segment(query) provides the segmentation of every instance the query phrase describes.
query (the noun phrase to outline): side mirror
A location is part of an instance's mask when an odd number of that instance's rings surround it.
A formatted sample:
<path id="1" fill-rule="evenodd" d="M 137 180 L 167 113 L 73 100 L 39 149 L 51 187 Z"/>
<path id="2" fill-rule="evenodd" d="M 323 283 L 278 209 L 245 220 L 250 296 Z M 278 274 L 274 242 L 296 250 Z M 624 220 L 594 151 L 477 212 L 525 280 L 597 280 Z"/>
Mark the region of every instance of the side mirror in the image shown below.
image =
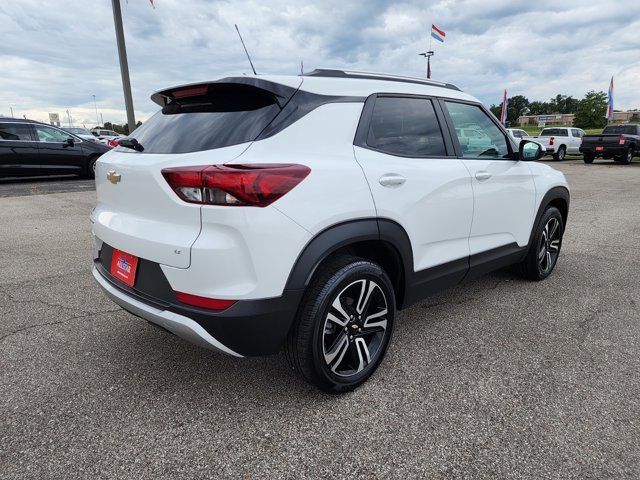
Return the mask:
<path id="1" fill-rule="evenodd" d="M 73 147 L 75 142 L 74 142 L 73 138 L 69 137 L 63 143 L 63 147 Z"/>
<path id="2" fill-rule="evenodd" d="M 536 142 L 528 140 L 521 140 L 519 147 L 519 156 L 520 160 L 525 161 L 534 161 L 538 160 L 544 156 L 545 152 L 540 144 Z"/>

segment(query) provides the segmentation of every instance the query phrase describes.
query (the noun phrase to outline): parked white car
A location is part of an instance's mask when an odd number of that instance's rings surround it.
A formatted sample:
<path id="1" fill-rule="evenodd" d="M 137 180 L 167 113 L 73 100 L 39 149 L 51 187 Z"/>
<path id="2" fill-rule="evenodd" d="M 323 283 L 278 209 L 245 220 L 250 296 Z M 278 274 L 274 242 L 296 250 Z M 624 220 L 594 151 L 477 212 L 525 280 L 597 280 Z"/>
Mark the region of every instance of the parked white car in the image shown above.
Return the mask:
<path id="1" fill-rule="evenodd" d="M 507 128 L 506 130 L 512 138 L 514 138 L 519 145 L 520 140 L 526 137 L 529 137 L 529 134 L 525 131 L 521 129 L 511 128 Z"/>
<path id="2" fill-rule="evenodd" d="M 93 275 L 106 294 L 124 309 L 198 345 L 239 357 L 274 354 L 283 348 L 292 367 L 308 381 L 326 392 L 346 392 L 365 382 L 382 361 L 393 332 L 396 313 L 435 292 L 508 265 L 517 265 L 522 277 L 541 281 L 550 275 L 558 259 L 569 206 L 569 193 L 564 174 L 536 161 L 544 153 L 534 141 L 516 145 L 489 110 L 476 99 L 452 85 L 420 79 L 336 70 L 317 70 L 301 76 L 242 76 L 169 88 L 151 96 L 163 108 L 97 162 L 96 183 L 97 204 L 91 215 L 95 240 Z"/>
<path id="3" fill-rule="evenodd" d="M 538 136 L 528 136 L 523 138 L 529 140 L 533 140 L 541 144 L 545 149 L 547 154 L 553 155 L 554 160 L 564 160 L 566 154 L 580 154 L 579 149 L 582 142 L 582 138 L 586 133 L 582 130 L 577 128 L 567 127 L 551 127 L 544 128 Z"/>
<path id="4" fill-rule="evenodd" d="M 90 131 L 97 139 L 101 143 L 108 144 L 109 140 L 124 138 L 124 136 L 119 134 L 115 131 L 106 129 L 95 128 Z"/>

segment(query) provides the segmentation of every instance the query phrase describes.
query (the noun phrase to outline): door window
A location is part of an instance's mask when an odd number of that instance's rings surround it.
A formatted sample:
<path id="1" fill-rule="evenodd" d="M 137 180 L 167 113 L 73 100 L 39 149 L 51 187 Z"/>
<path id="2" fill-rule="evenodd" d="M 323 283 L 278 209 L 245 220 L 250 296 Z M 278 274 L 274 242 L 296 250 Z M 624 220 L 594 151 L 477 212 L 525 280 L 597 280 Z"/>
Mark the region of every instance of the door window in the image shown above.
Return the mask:
<path id="1" fill-rule="evenodd" d="M 413 157 L 438 156 L 447 156 L 443 136 L 431 100 L 423 98 L 401 97 L 378 97 L 375 102 L 366 141 L 367 145 L 377 150 L 393 155 Z"/>
<path id="2" fill-rule="evenodd" d="M 11 141 L 32 141 L 29 125 L 25 124 L 13 123 L 0 123 L 0 140 Z"/>
<path id="3" fill-rule="evenodd" d="M 574 137 L 580 138 L 582 136 L 580 130 L 576 129 L 572 129 L 572 133 Z"/>
<path id="4" fill-rule="evenodd" d="M 37 137 L 40 142 L 65 142 L 71 136 L 66 133 L 56 129 L 50 127 L 38 125 L 34 125 L 36 131 Z"/>
<path id="5" fill-rule="evenodd" d="M 474 158 L 508 158 L 510 154 L 506 138 L 499 128 L 479 106 L 446 101 L 445 104 L 454 126 L 463 157 Z"/>

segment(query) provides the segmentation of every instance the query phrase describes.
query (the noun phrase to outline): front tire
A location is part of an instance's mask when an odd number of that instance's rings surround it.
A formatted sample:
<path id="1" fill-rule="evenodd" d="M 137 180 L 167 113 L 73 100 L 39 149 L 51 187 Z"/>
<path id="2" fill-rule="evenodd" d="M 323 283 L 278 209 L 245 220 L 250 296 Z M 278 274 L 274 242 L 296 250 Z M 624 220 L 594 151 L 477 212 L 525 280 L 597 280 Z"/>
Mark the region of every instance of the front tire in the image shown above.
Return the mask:
<path id="1" fill-rule="evenodd" d="M 555 207 L 549 205 L 543 214 L 538 223 L 527 255 L 523 261 L 518 265 L 520 274 L 525 278 L 532 280 L 539 281 L 548 277 L 552 272 L 557 262 L 560 252 L 564 230 L 564 225 L 562 216 L 559 210 Z"/>
<path id="2" fill-rule="evenodd" d="M 89 159 L 85 168 L 85 172 L 83 176 L 83 178 L 89 179 L 93 179 L 95 178 L 95 174 L 96 162 L 98 158 L 99 157 L 95 156 L 90 158 Z"/>
<path id="3" fill-rule="evenodd" d="M 558 150 L 553 156 L 554 159 L 558 161 L 562 161 L 565 159 L 566 153 L 566 149 L 564 146 L 560 146 Z"/>
<path id="4" fill-rule="evenodd" d="M 392 335 L 395 316 L 395 297 L 391 282 L 383 269 L 374 262 L 356 257 L 343 255 L 329 261 L 321 267 L 305 293 L 296 321 L 289 334 L 285 348 L 288 361 L 308 382 L 329 393 L 341 393 L 353 390 L 367 380 L 381 363 Z"/>

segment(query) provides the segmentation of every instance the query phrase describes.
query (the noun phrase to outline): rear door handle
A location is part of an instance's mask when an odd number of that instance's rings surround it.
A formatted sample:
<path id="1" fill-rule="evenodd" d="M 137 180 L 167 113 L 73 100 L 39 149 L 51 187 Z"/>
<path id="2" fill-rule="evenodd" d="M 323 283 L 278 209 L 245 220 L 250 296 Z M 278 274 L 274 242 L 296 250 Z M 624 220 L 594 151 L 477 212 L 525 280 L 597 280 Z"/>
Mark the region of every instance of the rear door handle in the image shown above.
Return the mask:
<path id="1" fill-rule="evenodd" d="M 489 180 L 492 176 L 493 175 L 489 172 L 485 171 L 478 171 L 477 173 L 476 171 L 475 178 L 479 181 L 485 181 Z"/>
<path id="2" fill-rule="evenodd" d="M 398 187 L 405 183 L 406 178 L 400 175 L 396 174 L 386 174 L 379 178 L 379 182 L 382 186 L 389 187 Z"/>

